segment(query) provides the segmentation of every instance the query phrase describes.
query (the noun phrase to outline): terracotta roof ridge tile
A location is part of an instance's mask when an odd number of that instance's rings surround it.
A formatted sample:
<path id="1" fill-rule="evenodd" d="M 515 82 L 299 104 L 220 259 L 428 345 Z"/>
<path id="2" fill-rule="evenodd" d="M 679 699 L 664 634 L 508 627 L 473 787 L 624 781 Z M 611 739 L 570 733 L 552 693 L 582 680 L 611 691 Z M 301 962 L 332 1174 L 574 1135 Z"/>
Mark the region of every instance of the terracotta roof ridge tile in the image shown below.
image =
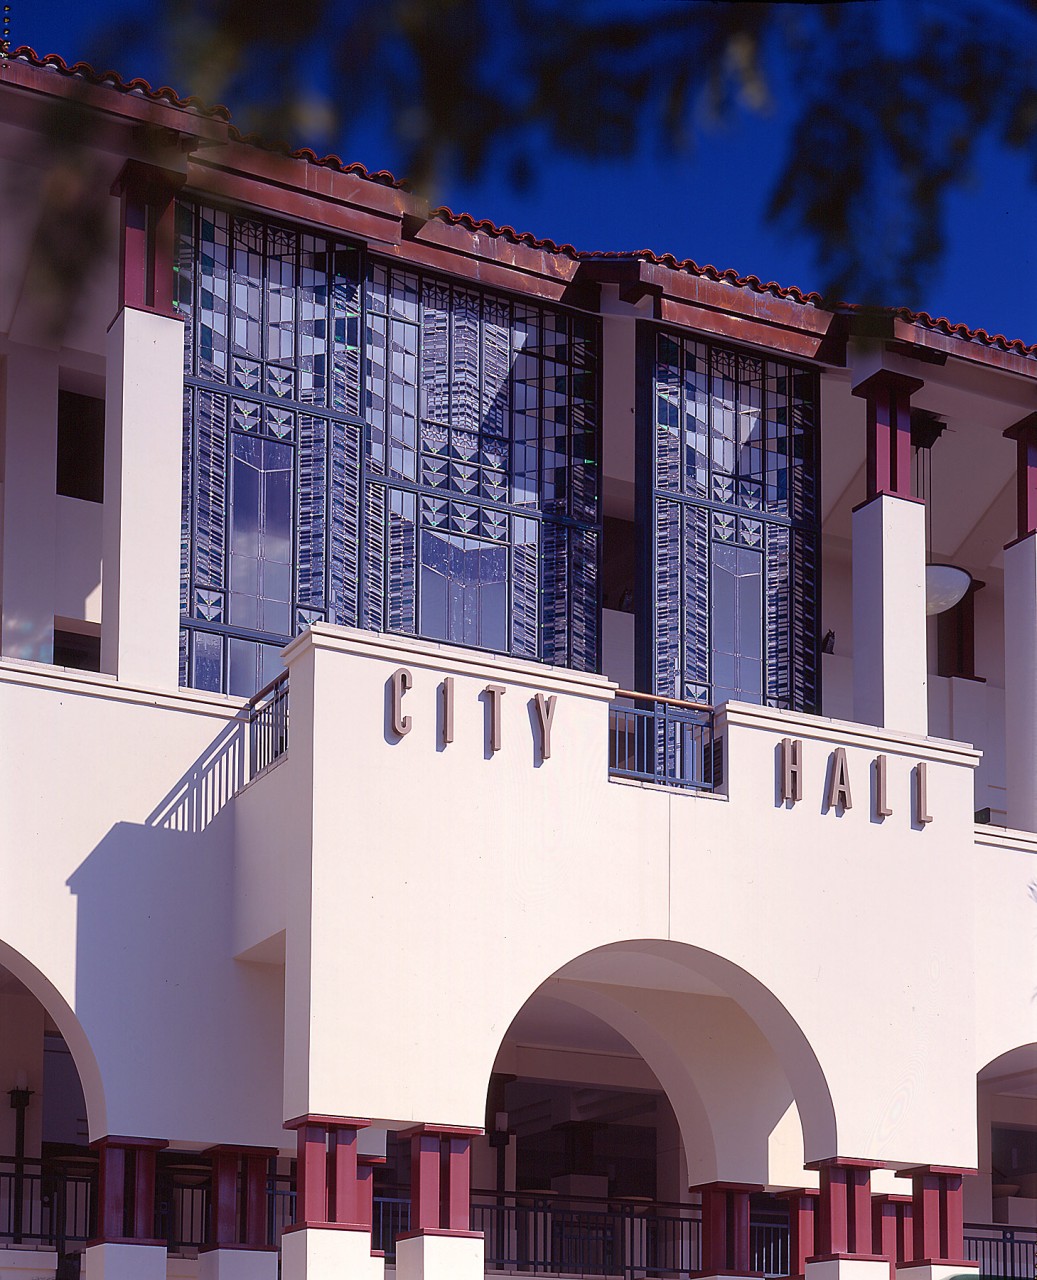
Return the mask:
<path id="1" fill-rule="evenodd" d="M 477 219 L 467 212 L 456 213 L 447 206 L 441 205 L 431 209 L 428 216 L 451 225 L 460 225 L 472 231 L 484 231 L 493 236 L 503 238 L 535 248 L 577 259 L 583 255 L 571 244 L 560 244 L 549 238 L 540 238 L 529 232 L 520 232 L 510 225 L 499 226 L 488 218 Z"/>
<path id="2" fill-rule="evenodd" d="M 136 77 L 127 81 L 118 73 L 112 70 L 98 71 L 88 62 L 78 61 L 70 65 L 60 55 L 53 53 L 40 56 L 31 46 L 22 45 L 8 53 L 8 59 L 25 61 L 42 69 L 51 70 L 70 77 L 77 77 L 97 86 L 112 86 L 121 92 L 143 96 L 153 101 L 167 101 L 178 108 L 196 110 L 199 114 L 230 121 L 230 112 L 227 106 L 206 104 L 194 95 L 183 97 L 169 86 L 162 86 L 155 90 L 146 79 Z"/>
<path id="3" fill-rule="evenodd" d="M 642 260 L 665 268 L 703 277 L 719 283 L 727 283 L 740 288 L 747 288 L 754 292 L 772 294 L 779 297 L 787 298 L 804 305 L 826 306 L 822 294 L 813 291 L 806 294 L 796 286 L 784 286 L 775 281 L 764 282 L 755 275 L 742 275 L 732 268 L 721 270 L 710 264 L 699 265 L 693 258 L 679 259 L 672 253 L 658 254 L 649 248 L 632 251 L 581 251 L 578 257 L 589 260 Z"/>

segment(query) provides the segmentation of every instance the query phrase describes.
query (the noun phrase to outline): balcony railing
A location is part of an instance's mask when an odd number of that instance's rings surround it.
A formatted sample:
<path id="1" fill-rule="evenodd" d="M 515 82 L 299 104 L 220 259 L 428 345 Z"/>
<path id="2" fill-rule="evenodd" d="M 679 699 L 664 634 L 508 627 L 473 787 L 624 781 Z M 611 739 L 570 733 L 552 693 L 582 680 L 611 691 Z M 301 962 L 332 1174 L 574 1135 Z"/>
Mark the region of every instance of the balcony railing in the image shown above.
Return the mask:
<path id="1" fill-rule="evenodd" d="M 969 1223 L 965 1225 L 964 1242 L 966 1258 L 979 1263 L 980 1277 L 1003 1277 L 1009 1280 L 1033 1280 L 1037 1273 L 1037 1228 L 1003 1226 L 999 1224 L 982 1225 Z"/>
<path id="2" fill-rule="evenodd" d="M 721 742 L 714 735 L 714 711 L 710 705 L 621 690 L 609 710 L 609 771 L 611 776 L 688 789 L 712 790 L 722 782 Z"/>
<path id="3" fill-rule="evenodd" d="M 665 1275 L 682 1280 L 701 1267 L 701 1221 L 698 1207 L 657 1202 L 603 1200 L 538 1193 L 472 1193 L 471 1228 L 484 1233 L 487 1271 L 612 1277 L 627 1280 L 646 1275 Z M 95 1233 L 96 1162 L 88 1158 L 43 1161 L 0 1159 L 0 1247 L 13 1244 L 56 1247 L 60 1257 L 77 1252 Z M 210 1242 L 211 1208 L 207 1171 L 170 1168 L 157 1198 L 156 1237 L 167 1240 L 171 1252 L 193 1251 Z M 1037 1273 L 1037 1228 L 971 1223 L 965 1226 L 964 1255 L 978 1264 L 983 1280 L 1033 1280 Z M 788 1226 L 779 1216 L 754 1210 L 750 1226 L 750 1269 L 771 1278 L 788 1275 Z M 398 1236 L 410 1229 L 410 1202 L 407 1197 L 379 1195 L 373 1201 L 372 1245 L 393 1261 Z M 275 1246 L 295 1217 L 294 1179 L 284 1175 L 271 1176 L 268 1186 L 268 1241 Z"/>
<path id="4" fill-rule="evenodd" d="M 249 727 L 249 779 L 253 778 L 276 759 L 287 751 L 289 724 L 289 673 L 285 670 L 250 699 L 246 709 L 247 722 Z"/>

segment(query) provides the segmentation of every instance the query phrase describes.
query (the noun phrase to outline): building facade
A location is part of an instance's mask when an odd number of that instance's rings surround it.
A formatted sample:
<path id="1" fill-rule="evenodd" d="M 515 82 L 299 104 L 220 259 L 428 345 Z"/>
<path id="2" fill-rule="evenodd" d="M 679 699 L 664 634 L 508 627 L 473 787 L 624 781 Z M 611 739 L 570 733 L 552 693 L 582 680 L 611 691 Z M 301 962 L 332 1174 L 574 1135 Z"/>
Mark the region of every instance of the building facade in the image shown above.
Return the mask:
<path id="1" fill-rule="evenodd" d="M 222 110 L 21 49 L 0 65 L 4 215 L 0 223 L 0 702 L 4 726 L 0 858 L 0 1142 L 0 1277 L 187 1278 L 471 1280 L 488 1274 L 942 1280 L 951 1275 L 1032 1276 L 1037 1225 L 1037 348 L 908 312 L 825 308 L 820 297 L 650 254 L 588 254 L 428 206 L 387 175 L 242 139 Z"/>

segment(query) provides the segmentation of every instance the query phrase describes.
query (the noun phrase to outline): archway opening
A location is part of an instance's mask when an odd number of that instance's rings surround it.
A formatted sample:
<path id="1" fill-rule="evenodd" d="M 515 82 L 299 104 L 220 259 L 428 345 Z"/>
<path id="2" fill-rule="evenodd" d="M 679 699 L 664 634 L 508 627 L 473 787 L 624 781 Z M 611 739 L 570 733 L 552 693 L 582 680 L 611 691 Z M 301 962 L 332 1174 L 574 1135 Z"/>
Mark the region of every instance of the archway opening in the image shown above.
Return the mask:
<path id="1" fill-rule="evenodd" d="M 485 1232 L 488 1264 L 501 1271 L 530 1269 L 561 1274 L 689 1274 L 708 1264 L 703 1262 L 703 1211 L 723 1217 L 729 1266 L 773 1276 L 788 1274 L 788 1206 L 781 1192 L 807 1186 L 815 1176 L 804 1172 L 805 1133 L 811 1127 L 814 1143 L 830 1140 L 831 1106 L 820 1070 L 803 1038 L 771 994 L 736 967 L 680 944 L 653 941 L 616 944 L 575 959 L 542 984 L 517 1013 L 500 1046 L 487 1095 L 486 1136 L 473 1150 L 473 1225 Z M 800 1094 L 813 1088 L 811 1116 L 801 1115 Z"/>
<path id="2" fill-rule="evenodd" d="M 1037 1042 L 1013 1048 L 985 1066 L 977 1076 L 978 1177 L 965 1179 L 965 1255 L 979 1262 L 981 1275 L 1033 1279 L 1037 1265 Z"/>
<path id="3" fill-rule="evenodd" d="M 0 965 L 0 1095 L 6 1094 L 10 1105 L 0 1105 L 0 1247 L 30 1249 L 55 1248 L 60 1256 L 81 1246 L 91 1236 L 96 1157 L 89 1149 L 86 1097 L 75 1059 L 56 1021 L 40 999 L 8 968 Z"/>

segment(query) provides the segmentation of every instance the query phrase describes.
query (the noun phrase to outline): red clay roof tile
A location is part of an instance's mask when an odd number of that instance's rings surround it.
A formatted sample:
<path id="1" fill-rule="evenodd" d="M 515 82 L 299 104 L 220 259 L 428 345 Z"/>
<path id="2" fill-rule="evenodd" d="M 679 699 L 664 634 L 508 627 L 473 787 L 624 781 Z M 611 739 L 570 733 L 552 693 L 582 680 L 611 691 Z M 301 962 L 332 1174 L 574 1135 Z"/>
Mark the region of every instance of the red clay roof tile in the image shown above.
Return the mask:
<path id="1" fill-rule="evenodd" d="M 562 244 L 483 219 L 440 206 L 431 210 L 429 216 L 443 222 L 580 261 L 605 260 L 642 260 L 668 269 L 692 274 L 731 286 L 840 312 L 854 313 L 866 309 L 847 303 L 826 304 L 821 295 L 771 281 L 764 283 L 755 275 L 742 276 L 732 269 L 720 270 L 709 264 L 701 266 L 691 259 L 678 259 L 672 254 L 659 255 L 648 249 L 633 251 L 579 251 L 571 243 Z M 142 77 L 126 81 L 115 71 L 98 72 L 88 63 L 80 61 L 70 65 L 56 53 L 40 56 L 29 46 L 21 46 L 7 54 L 9 58 L 117 90 L 229 122 L 231 113 L 224 105 L 209 106 L 194 96 L 182 97 L 168 85 L 155 89 Z M 1037 345 L 996 334 L 904 307 L 870 308 L 866 310 L 910 323 L 962 340 L 1037 359 Z M 347 163 L 335 154 L 320 157 L 309 147 L 292 150 L 251 134 L 245 136 L 231 124 L 229 133 L 236 141 L 270 150 L 280 150 L 291 157 L 319 167 L 325 167 L 405 191 L 410 189 L 406 181 L 397 179 L 388 170 L 370 171 L 361 163 Z"/>

